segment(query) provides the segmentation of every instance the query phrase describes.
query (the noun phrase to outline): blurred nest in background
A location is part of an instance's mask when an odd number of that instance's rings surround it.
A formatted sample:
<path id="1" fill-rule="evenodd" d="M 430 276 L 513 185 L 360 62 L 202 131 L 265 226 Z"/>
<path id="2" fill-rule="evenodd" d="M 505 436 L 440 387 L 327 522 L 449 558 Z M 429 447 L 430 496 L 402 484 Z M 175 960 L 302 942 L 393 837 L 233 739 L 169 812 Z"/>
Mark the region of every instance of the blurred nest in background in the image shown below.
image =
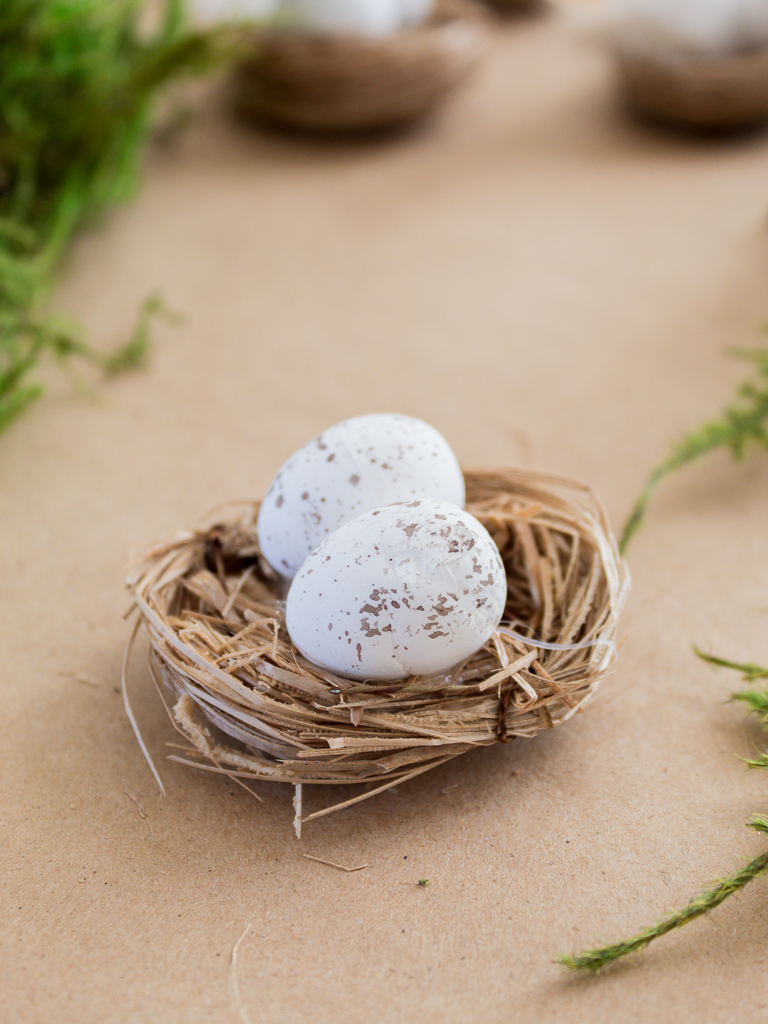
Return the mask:
<path id="1" fill-rule="evenodd" d="M 293 783 L 375 784 L 360 795 L 306 817 L 304 821 L 370 796 L 477 747 L 534 735 L 563 723 L 583 707 L 614 660 L 617 621 L 630 581 L 602 512 L 586 487 L 525 471 L 466 472 L 467 509 L 483 523 L 499 547 L 507 574 L 508 596 L 503 623 L 486 645 L 447 674 L 370 685 L 333 675 L 302 658 L 286 632 L 283 612 L 286 583 L 275 576 L 259 552 L 256 530 L 258 503 L 243 504 L 241 513 L 205 529 L 185 532 L 151 550 L 128 582 L 149 638 L 151 672 L 171 717 L 187 744 L 185 755 L 172 758 L 237 777 Z"/>
<path id="2" fill-rule="evenodd" d="M 768 47 L 739 54 L 718 57 L 692 55 L 682 50 L 678 52 L 663 50 L 653 53 L 621 46 L 614 52 L 621 89 L 630 107 L 643 117 L 695 130 L 729 131 L 754 127 L 768 119 Z"/>
<path id="3" fill-rule="evenodd" d="M 543 13 L 549 9 L 550 5 L 548 0 L 483 0 L 489 7 L 493 8 L 503 15 L 509 15 Z"/>
<path id="4" fill-rule="evenodd" d="M 473 0 L 438 0 L 433 16 L 422 26 L 407 28 L 387 37 L 377 38 L 347 34 L 329 35 L 292 33 L 275 30 L 249 30 L 246 39 L 253 52 L 235 69 L 233 85 L 235 106 L 242 115 L 301 130 L 342 132 L 381 129 L 405 124 L 431 113 L 473 73 L 487 51 L 490 35 L 489 14 Z"/>

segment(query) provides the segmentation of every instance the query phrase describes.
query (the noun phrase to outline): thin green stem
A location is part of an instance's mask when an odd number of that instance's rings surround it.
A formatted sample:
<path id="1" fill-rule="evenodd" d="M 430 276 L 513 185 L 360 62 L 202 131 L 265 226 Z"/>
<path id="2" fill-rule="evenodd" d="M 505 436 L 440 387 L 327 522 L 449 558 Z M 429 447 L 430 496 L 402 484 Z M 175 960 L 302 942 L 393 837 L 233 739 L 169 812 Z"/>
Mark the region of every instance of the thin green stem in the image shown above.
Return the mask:
<path id="1" fill-rule="evenodd" d="M 619 542 L 619 550 L 622 555 L 626 552 L 629 542 L 639 528 L 645 516 L 646 511 L 652 497 L 661 481 L 670 473 L 684 464 L 686 460 L 670 458 L 653 470 L 630 513 L 624 525 Z"/>
<path id="2" fill-rule="evenodd" d="M 768 448 L 768 349 L 736 350 L 732 355 L 752 361 L 757 367 L 757 380 L 743 383 L 736 394 L 740 404 L 725 408 L 720 419 L 707 423 L 674 446 L 670 455 L 651 472 L 624 525 L 619 543 L 620 553 L 625 553 L 630 541 L 643 522 L 650 501 L 661 481 L 675 471 L 717 449 L 727 449 L 737 461 L 742 458 L 750 442 Z"/>
<path id="3" fill-rule="evenodd" d="M 768 668 L 763 667 L 752 663 L 739 663 L 720 658 L 714 655 L 708 654 L 702 651 L 693 644 L 692 648 L 694 652 L 699 658 L 708 663 L 716 666 L 725 667 L 737 671 L 742 674 L 744 682 L 751 682 L 757 679 L 768 678 Z"/>
<path id="4" fill-rule="evenodd" d="M 748 705 L 749 712 L 757 715 L 763 725 L 768 726 L 768 691 L 757 689 L 740 692 L 732 694 L 732 700 L 738 700 Z"/>
<path id="5" fill-rule="evenodd" d="M 753 880 L 768 870 L 768 851 L 727 878 L 717 882 L 676 912 L 652 927 L 646 928 L 631 939 L 582 952 L 578 954 L 562 956 L 559 961 L 562 965 L 575 971 L 596 973 L 621 958 L 645 948 L 648 944 L 714 909 Z"/>
<path id="6" fill-rule="evenodd" d="M 656 924 L 643 930 L 629 939 L 612 944 L 586 950 L 578 954 L 561 956 L 558 961 L 569 969 L 584 973 L 597 973 L 617 960 L 642 949 L 656 939 L 714 909 L 754 879 L 768 871 L 768 851 L 725 879 L 716 882 L 682 908 Z M 696 655 L 708 663 L 741 672 L 746 682 L 768 677 L 768 669 L 749 663 L 738 663 L 707 654 L 694 647 Z M 744 700 L 758 716 L 764 729 L 768 732 L 768 690 L 751 690 L 733 695 L 733 699 Z M 759 832 L 768 834 L 768 818 L 755 814 L 747 824 Z M 748 767 L 768 769 L 768 754 L 764 753 L 760 758 L 747 762 Z"/>

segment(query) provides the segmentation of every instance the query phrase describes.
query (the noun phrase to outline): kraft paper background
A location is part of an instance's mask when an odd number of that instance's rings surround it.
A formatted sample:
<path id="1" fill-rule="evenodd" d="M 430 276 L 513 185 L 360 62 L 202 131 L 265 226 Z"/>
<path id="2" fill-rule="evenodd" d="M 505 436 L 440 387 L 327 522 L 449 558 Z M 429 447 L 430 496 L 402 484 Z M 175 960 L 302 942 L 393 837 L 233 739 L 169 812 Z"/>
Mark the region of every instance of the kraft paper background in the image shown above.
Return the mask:
<path id="1" fill-rule="evenodd" d="M 724 703 L 739 679 L 695 660 L 691 643 L 730 658 L 768 663 L 768 460 L 757 452 L 740 465 L 715 455 L 665 483 L 629 553 L 635 586 L 620 631 L 627 638 L 615 671 L 586 713 L 534 741 L 478 751 L 359 806 L 307 825 L 301 843 L 293 837 L 290 788 L 262 783 L 259 803 L 230 781 L 164 760 L 175 734 L 147 677 L 143 644 L 127 678 L 136 715 L 168 792 L 161 798 L 124 715 L 118 683 L 129 626 L 124 581 L 130 550 L 194 524 L 218 502 L 261 495 L 287 455 L 336 420 L 371 411 L 407 412 L 440 428 L 465 465 L 518 465 L 579 478 L 596 489 L 618 530 L 648 471 L 683 433 L 719 412 L 749 368 L 726 356 L 728 348 L 757 346 L 768 311 L 768 135 L 721 141 L 689 140 L 634 124 L 614 101 L 610 66 L 544 18 L 499 27 L 492 53 L 477 80 L 426 126 L 388 139 L 324 144 L 245 128 L 232 120 L 218 90 L 200 96 L 197 121 L 176 145 L 150 152 L 139 198 L 78 240 L 54 303 L 83 321 L 103 346 L 123 340 L 143 299 L 156 289 L 185 320 L 157 327 L 150 369 L 105 386 L 95 401 L 78 395 L 52 371 L 48 396 L 0 438 L 2 758 L 0 1019 L 27 1024 L 238 1024 L 230 955 L 241 934 L 236 973 L 243 1006 L 252 1024 L 441 1024 L 758 1022 L 768 1019 L 768 882 L 756 881 L 737 899 L 599 979 L 575 980 L 553 963 L 556 954 L 632 933 L 765 847 L 743 822 L 767 805 L 766 779 L 742 768 L 758 737 L 740 706 Z M 305 811 L 327 805 L 339 792 L 321 788 L 305 792 Z M 305 854 L 366 869 L 349 874 L 304 858 Z"/>

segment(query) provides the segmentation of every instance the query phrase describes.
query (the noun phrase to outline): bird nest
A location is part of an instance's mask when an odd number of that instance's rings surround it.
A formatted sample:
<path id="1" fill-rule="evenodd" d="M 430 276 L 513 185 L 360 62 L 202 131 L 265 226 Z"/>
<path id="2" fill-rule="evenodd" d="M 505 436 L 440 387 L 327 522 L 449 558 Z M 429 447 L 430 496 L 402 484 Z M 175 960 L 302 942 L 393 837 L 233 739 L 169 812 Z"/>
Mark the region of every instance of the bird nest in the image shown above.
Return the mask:
<path id="1" fill-rule="evenodd" d="M 727 131 L 753 127 L 768 119 L 768 46 L 743 53 L 720 57 L 696 56 L 682 51 L 672 52 L 664 50 L 657 53 L 619 46 L 614 54 L 621 89 L 630 107 L 644 117 L 695 130 Z"/>
<path id="2" fill-rule="evenodd" d="M 385 128 L 406 123 L 426 115 L 443 102 L 475 70 L 487 49 L 490 34 L 487 13 L 472 0 L 438 0 L 433 16 L 425 24 L 379 38 L 350 34 L 305 34 L 272 29 L 252 30 L 243 38 L 253 54 L 240 62 L 234 74 L 234 102 L 240 114 L 298 129 L 316 131 L 354 131 Z"/>
<path id="3" fill-rule="evenodd" d="M 149 639 L 151 672 L 176 727 L 185 738 L 186 750 L 172 758 L 240 778 L 293 783 L 300 801 L 301 784 L 369 784 L 363 793 L 303 819 L 309 819 L 365 798 L 437 766 L 474 748 L 534 735 L 561 724 L 583 709 L 614 660 L 616 623 L 629 586 L 628 573 L 600 507 L 586 488 L 560 479 L 517 470 L 466 472 L 467 508 L 487 528 L 500 550 L 507 576 L 508 597 L 502 624 L 481 649 L 447 673 L 386 683 L 366 683 L 339 677 L 308 662 L 291 643 L 284 617 L 285 582 L 277 577 L 260 554 L 256 530 L 258 502 L 229 507 L 233 513 L 205 528 L 184 532 L 149 551 L 128 582 Z"/>
<path id="4" fill-rule="evenodd" d="M 549 8 L 548 0 L 484 0 L 489 6 L 496 9 L 502 16 L 507 15 L 523 15 L 543 13 Z"/>

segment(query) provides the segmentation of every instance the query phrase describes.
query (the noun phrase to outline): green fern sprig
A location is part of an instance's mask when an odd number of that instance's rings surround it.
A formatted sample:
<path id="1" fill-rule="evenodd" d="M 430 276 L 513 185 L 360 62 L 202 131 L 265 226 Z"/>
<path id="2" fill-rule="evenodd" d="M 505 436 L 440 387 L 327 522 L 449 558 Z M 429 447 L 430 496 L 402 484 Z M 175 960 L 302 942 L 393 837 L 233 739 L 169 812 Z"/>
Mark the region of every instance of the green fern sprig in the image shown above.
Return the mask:
<path id="1" fill-rule="evenodd" d="M 159 26 L 149 33 L 139 27 L 143 0 L 2 0 L 0 7 L 0 431 L 42 394 L 42 386 L 30 378 L 39 361 L 48 354 L 68 364 L 75 358 L 99 365 L 109 374 L 139 365 L 154 300 L 142 310 L 134 336 L 116 352 L 102 356 L 88 345 L 78 330 L 40 312 L 60 261 L 75 232 L 91 221 L 105 206 L 130 198 L 137 184 L 139 163 L 152 127 L 152 107 L 160 88 L 173 80 L 209 69 L 235 56 L 235 45 L 226 29 L 202 33 L 184 27 L 183 0 L 160 0 Z"/>
<path id="2" fill-rule="evenodd" d="M 756 379 L 743 383 L 737 391 L 738 404 L 726 408 L 720 419 L 706 423 L 674 446 L 669 456 L 652 471 L 625 523 L 619 543 L 620 552 L 624 553 L 631 539 L 642 523 L 650 500 L 660 483 L 671 473 L 717 449 L 726 449 L 738 460 L 742 459 L 751 442 L 768 449 L 768 349 L 734 350 L 734 356 L 752 361 L 757 369 Z"/>
<path id="3" fill-rule="evenodd" d="M 687 903 L 684 907 L 627 940 L 587 950 L 575 955 L 564 955 L 558 959 L 562 965 L 577 972 L 597 973 L 619 959 L 644 948 L 651 942 L 713 910 L 756 878 L 768 872 L 768 851 L 725 878 L 717 881 Z M 756 713 L 764 731 L 768 734 L 768 690 L 754 689 L 733 694 L 731 698 L 747 703 L 750 711 Z M 756 679 L 768 678 L 768 670 L 757 665 L 736 663 L 702 652 L 694 647 L 696 655 L 708 663 L 733 669 L 742 673 L 744 681 L 751 682 Z M 768 834 L 768 816 L 754 815 L 746 825 L 762 833 Z M 758 758 L 746 761 L 748 767 L 768 770 L 768 751 Z"/>
<path id="4" fill-rule="evenodd" d="M 744 682 L 751 683 L 758 679 L 768 678 L 768 669 L 758 665 L 750 663 L 739 663 L 724 659 L 704 652 L 694 645 L 692 649 L 697 656 L 702 660 L 715 666 L 728 668 L 736 671 L 740 673 Z M 735 697 L 740 697 L 740 694 L 736 694 Z"/>
<path id="5" fill-rule="evenodd" d="M 586 951 L 576 955 L 561 957 L 559 962 L 565 967 L 582 972 L 597 973 L 619 959 L 644 948 L 651 942 L 711 911 L 740 890 L 751 881 L 768 870 L 768 851 L 727 878 L 717 882 L 692 900 L 681 909 L 653 926 L 645 929 L 629 940 Z M 750 825 L 763 831 L 761 818 L 760 826 L 753 820 Z"/>

